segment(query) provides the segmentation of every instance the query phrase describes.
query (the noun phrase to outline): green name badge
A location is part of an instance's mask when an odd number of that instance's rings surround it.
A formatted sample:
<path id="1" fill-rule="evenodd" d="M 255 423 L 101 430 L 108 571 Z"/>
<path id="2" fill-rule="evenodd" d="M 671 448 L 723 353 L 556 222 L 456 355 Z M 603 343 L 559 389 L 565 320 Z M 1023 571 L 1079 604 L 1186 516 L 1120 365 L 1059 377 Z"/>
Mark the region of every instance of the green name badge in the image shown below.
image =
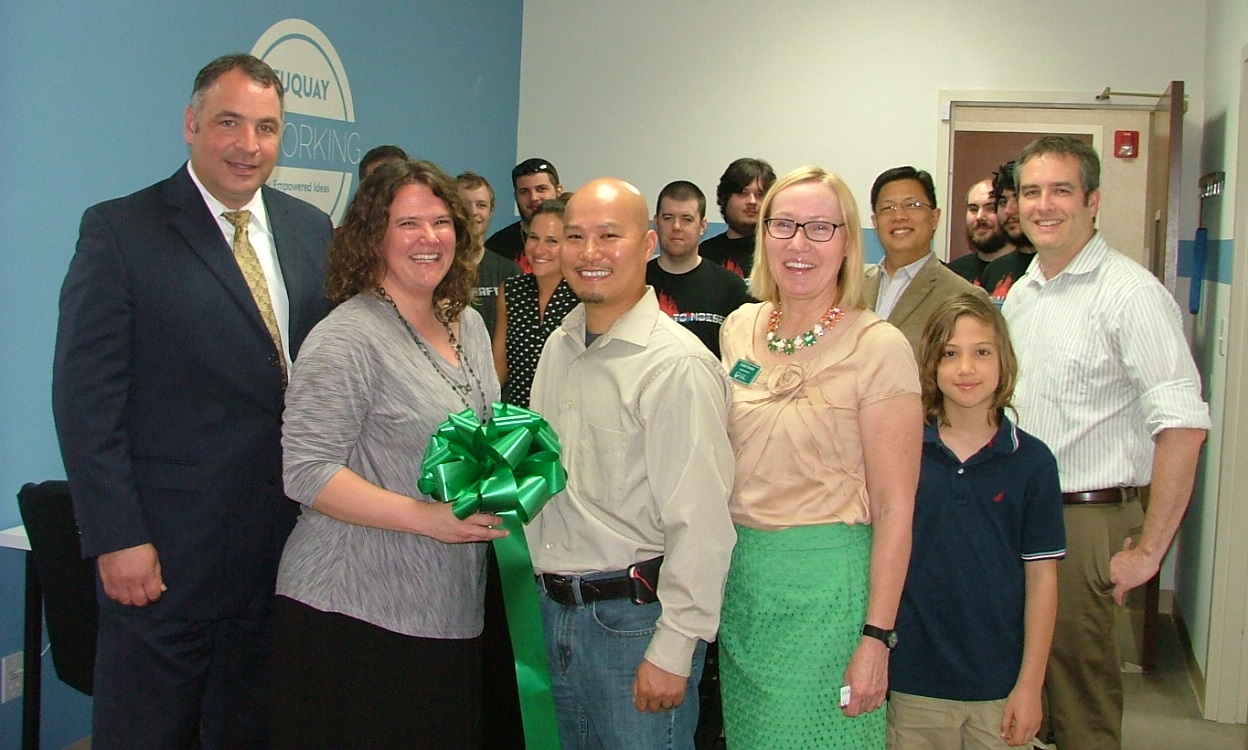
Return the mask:
<path id="1" fill-rule="evenodd" d="M 729 372 L 729 377 L 733 380 L 747 386 L 751 385 L 756 379 L 762 369 L 760 365 L 745 359 L 738 359 Z"/>

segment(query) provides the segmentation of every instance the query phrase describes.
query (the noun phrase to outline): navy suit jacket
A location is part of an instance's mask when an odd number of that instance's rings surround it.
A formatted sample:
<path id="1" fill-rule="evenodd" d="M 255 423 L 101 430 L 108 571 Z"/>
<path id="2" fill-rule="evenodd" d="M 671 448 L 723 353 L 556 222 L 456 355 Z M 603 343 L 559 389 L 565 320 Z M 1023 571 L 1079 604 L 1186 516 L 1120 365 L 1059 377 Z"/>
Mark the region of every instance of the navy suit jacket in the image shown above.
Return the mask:
<path id="1" fill-rule="evenodd" d="M 282 491 L 281 425 L 283 391 L 277 351 L 228 244 L 184 165 L 171 177 L 134 194 L 94 206 L 83 214 L 78 244 L 63 285 L 53 373 L 53 407 L 59 441 L 81 531 L 83 555 L 89 557 L 150 542 L 155 545 L 167 591 L 156 603 L 130 612 L 179 619 L 213 619 L 236 614 L 259 596 L 271 596 L 282 548 L 299 510 Z M 328 311 L 324 282 L 332 225 L 323 211 L 265 186 L 261 189 L 289 301 L 288 346 L 293 359 L 308 332 Z M 106 607 L 122 607 L 103 596 L 99 600 Z"/>

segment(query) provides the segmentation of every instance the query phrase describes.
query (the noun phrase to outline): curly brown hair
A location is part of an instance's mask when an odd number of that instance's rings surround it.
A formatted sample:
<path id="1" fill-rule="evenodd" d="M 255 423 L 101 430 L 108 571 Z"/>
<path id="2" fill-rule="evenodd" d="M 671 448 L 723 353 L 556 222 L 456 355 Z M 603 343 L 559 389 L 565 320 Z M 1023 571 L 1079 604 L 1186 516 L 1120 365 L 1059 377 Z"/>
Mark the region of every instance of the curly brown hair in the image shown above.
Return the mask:
<path id="1" fill-rule="evenodd" d="M 380 248 L 388 227 L 390 208 L 399 189 L 408 184 L 423 184 L 449 207 L 455 233 L 455 255 L 447 274 L 434 290 L 434 297 L 440 316 L 448 322 L 456 320 L 460 312 L 471 303 L 478 275 L 472 259 L 472 237 L 468 210 L 460 197 L 455 180 L 431 162 L 418 160 L 396 160 L 377 167 L 361 184 L 346 212 L 342 226 L 333 239 L 328 250 L 326 292 L 334 307 L 361 292 L 369 292 L 379 285 L 386 272 Z"/>

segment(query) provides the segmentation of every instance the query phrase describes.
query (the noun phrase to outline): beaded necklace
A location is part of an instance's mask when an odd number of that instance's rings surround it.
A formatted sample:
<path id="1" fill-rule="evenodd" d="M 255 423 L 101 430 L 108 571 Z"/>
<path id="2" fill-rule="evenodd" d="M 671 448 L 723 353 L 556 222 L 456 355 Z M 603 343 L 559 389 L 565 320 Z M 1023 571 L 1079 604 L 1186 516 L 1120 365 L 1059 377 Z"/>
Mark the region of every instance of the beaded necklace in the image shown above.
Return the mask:
<path id="1" fill-rule="evenodd" d="M 427 346 L 399 310 L 396 303 L 380 285 L 373 290 L 376 295 L 389 304 L 421 352 L 432 367 L 451 388 L 468 410 L 476 411 L 469 398 L 473 382 L 475 383 L 482 407 L 486 412 L 486 418 L 489 419 L 489 409 L 480 379 L 471 366 L 449 324 L 439 313 L 435 312 L 435 317 L 443 326 L 448 336 L 449 341 L 461 365 L 467 374 L 463 384 L 454 381 L 437 362 Z"/>
<path id="2" fill-rule="evenodd" d="M 767 348 L 773 352 L 781 352 L 787 355 L 792 355 L 801 349 L 814 346 L 818 339 L 834 328 L 844 315 L 843 310 L 838 306 L 830 307 L 809 331 L 787 339 L 778 336 L 777 332 L 782 314 L 781 308 L 777 304 L 770 314 L 766 335 Z"/>

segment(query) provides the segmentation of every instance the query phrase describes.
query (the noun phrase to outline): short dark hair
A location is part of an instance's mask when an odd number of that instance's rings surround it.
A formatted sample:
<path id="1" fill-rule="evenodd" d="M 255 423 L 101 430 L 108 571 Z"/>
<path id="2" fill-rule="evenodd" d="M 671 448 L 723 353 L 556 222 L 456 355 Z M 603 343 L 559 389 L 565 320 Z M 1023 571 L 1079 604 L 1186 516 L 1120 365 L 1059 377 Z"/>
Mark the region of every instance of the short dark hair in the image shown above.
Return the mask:
<path id="1" fill-rule="evenodd" d="M 530 222 L 539 215 L 554 215 L 562 220 L 566 206 L 567 200 L 561 196 L 557 198 L 545 200 L 536 207 L 530 217 Z"/>
<path id="2" fill-rule="evenodd" d="M 369 150 L 361 159 L 358 165 L 359 176 L 362 181 L 368 172 L 370 167 L 379 162 L 396 160 L 405 162 L 409 157 L 402 148 L 394 145 L 379 145 Z"/>
<path id="3" fill-rule="evenodd" d="M 995 202 L 999 203 L 1005 200 L 1005 191 L 1017 192 L 1015 177 L 1016 162 L 1012 160 L 1001 165 L 996 172 L 993 173 L 992 182 L 992 197 Z"/>
<path id="4" fill-rule="evenodd" d="M 705 218 L 706 206 L 706 198 L 701 189 L 695 184 L 689 181 L 678 180 L 668 183 L 660 192 L 656 204 L 656 215 L 661 209 L 662 201 L 666 198 L 675 201 L 683 201 L 696 200 L 700 219 Z"/>
<path id="5" fill-rule="evenodd" d="M 1046 135 L 1026 145 L 1018 156 L 1015 171 L 1016 184 L 1022 167 L 1029 160 L 1048 154 L 1076 157 L 1080 163 L 1080 175 L 1085 197 L 1092 192 L 1098 190 L 1100 185 L 1100 159 L 1091 145 L 1076 137 L 1069 135 Z"/>
<path id="6" fill-rule="evenodd" d="M 553 186 L 561 185 L 558 172 L 554 165 L 547 160 L 538 158 L 529 158 L 519 163 L 512 169 L 511 176 L 514 191 L 516 182 L 520 177 L 534 174 L 545 173 L 549 175 Z"/>
<path id="7" fill-rule="evenodd" d="M 238 69 L 255 81 L 267 88 L 275 88 L 280 108 L 284 113 L 284 88 L 280 79 L 272 68 L 264 61 L 250 54 L 237 53 L 221 56 L 211 61 L 199 71 L 194 81 L 190 104 L 192 111 L 198 116 L 203 101 L 204 91 L 222 75 L 232 70 Z"/>
<path id="8" fill-rule="evenodd" d="M 870 198 L 872 209 L 874 211 L 879 194 L 884 186 L 892 182 L 904 180 L 914 180 L 920 183 L 924 190 L 925 194 L 933 209 L 937 208 L 936 192 L 932 176 L 927 171 L 919 170 L 912 166 L 900 166 L 885 171 L 878 176 L 871 187 Z"/>
<path id="9" fill-rule="evenodd" d="M 491 209 L 495 207 L 496 199 L 495 192 L 488 180 L 479 174 L 471 171 L 465 171 L 456 176 L 456 181 L 457 185 L 460 189 L 475 190 L 481 187 L 485 187 L 489 193 Z"/>
<path id="10" fill-rule="evenodd" d="M 410 184 L 423 184 L 449 207 L 456 236 L 454 257 L 448 272 L 432 293 L 441 320 L 453 321 L 470 302 L 477 279 L 476 265 L 471 260 L 474 242 L 468 210 L 459 195 L 456 183 L 437 166 L 427 161 L 394 160 L 381 164 L 363 181 L 348 207 L 341 227 L 331 241 L 328 253 L 326 291 L 332 304 L 337 305 L 362 292 L 367 292 L 379 285 L 386 271 L 380 247 L 388 227 L 390 207 L 399 189 Z"/>
<path id="11" fill-rule="evenodd" d="M 739 193 L 756 180 L 761 181 L 764 193 L 769 190 L 772 185 L 776 180 L 776 173 L 770 164 L 765 160 L 753 158 L 740 158 L 730 163 L 721 177 L 716 189 L 717 204 L 722 214 L 725 210 L 729 199 L 733 195 Z"/>

